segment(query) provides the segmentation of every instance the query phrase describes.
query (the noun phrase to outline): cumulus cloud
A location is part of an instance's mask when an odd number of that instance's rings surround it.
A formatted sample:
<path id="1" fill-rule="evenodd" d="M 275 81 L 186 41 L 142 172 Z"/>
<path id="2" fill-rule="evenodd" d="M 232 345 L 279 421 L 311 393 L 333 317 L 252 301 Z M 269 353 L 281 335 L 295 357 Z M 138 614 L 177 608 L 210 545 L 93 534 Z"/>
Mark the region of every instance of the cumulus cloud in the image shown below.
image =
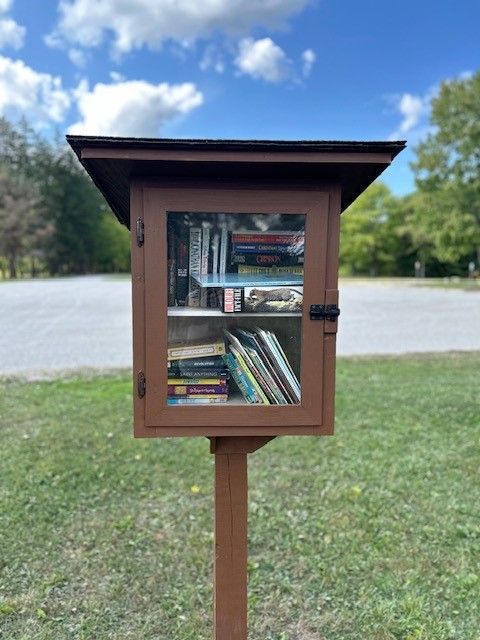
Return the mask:
<path id="1" fill-rule="evenodd" d="M 235 60 L 235 64 L 241 74 L 245 74 L 257 79 L 261 79 L 267 82 L 274 83 L 279 83 L 292 77 L 292 66 L 291 62 L 285 53 L 279 46 L 275 44 L 271 38 L 267 38 L 256 40 L 252 38 L 245 38 L 240 41 L 238 54 Z"/>
<path id="2" fill-rule="evenodd" d="M 0 0 L 0 48 L 9 47 L 16 49 L 20 49 L 24 44 L 26 29 L 9 17 L 4 15 L 10 10 L 12 4 L 11 0 Z"/>
<path id="3" fill-rule="evenodd" d="M 249 33 L 253 27 L 279 28 L 284 26 L 288 18 L 304 9 L 311 0 L 192 0 L 110 0 L 59 0 L 59 21 L 54 32 L 47 41 L 54 42 L 59 39 L 85 47 L 99 46 L 111 33 L 116 53 L 123 53 L 145 46 L 156 49 L 166 40 L 174 40 L 183 44 L 218 33 L 225 33 L 229 35 L 243 35 Z"/>
<path id="4" fill-rule="evenodd" d="M 316 53 L 312 49 L 308 49 L 303 52 L 301 56 L 302 62 L 302 73 L 304 77 L 308 77 L 310 74 L 314 64 L 316 61 Z"/>
<path id="5" fill-rule="evenodd" d="M 0 56 L 0 115 L 24 115 L 38 126 L 42 126 L 52 122 L 62 122 L 71 102 L 69 93 L 63 88 L 61 79 L 46 73 L 37 72 L 22 61 Z"/>
<path id="6" fill-rule="evenodd" d="M 117 136 L 136 136 L 140 137 L 157 136 L 164 123 L 188 112 L 202 104 L 203 96 L 193 83 L 173 84 L 164 83 L 152 84 L 142 80 L 122 81 L 119 77 L 119 81 L 109 84 L 98 83 L 91 90 L 86 81 L 81 82 L 75 92 L 79 112 L 81 119 L 70 127 L 69 132 L 75 134 L 95 135 L 99 134 Z"/>

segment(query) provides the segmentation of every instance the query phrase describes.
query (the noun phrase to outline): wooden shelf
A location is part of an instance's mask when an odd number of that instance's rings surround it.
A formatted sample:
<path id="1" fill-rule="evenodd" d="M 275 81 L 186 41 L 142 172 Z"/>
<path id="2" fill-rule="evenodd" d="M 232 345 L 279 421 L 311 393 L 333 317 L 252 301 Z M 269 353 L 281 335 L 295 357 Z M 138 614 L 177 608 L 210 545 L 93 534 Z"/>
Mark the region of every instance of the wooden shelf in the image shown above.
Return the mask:
<path id="1" fill-rule="evenodd" d="M 302 317 L 302 312 L 284 312 L 280 313 L 264 312 L 250 312 L 224 313 L 221 309 L 215 308 L 185 307 L 168 307 L 168 317 L 222 317 L 226 318 L 233 317 L 269 317 L 273 318 L 282 317 Z"/>

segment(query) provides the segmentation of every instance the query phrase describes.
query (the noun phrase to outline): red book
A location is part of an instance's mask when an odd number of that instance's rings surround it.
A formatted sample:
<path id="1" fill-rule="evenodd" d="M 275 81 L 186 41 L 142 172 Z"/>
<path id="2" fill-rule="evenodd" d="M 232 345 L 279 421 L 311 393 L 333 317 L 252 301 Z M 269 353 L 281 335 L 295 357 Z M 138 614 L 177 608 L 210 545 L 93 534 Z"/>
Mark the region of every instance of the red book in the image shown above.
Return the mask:
<path id="1" fill-rule="evenodd" d="M 271 244 L 289 245 L 294 244 L 303 243 L 304 234 L 292 232 L 284 233 L 253 233 L 232 233 L 232 244 L 248 244 L 252 243 Z"/>
<path id="2" fill-rule="evenodd" d="M 202 395 L 211 395 L 228 394 L 228 385 L 207 385 L 195 384 L 193 385 L 168 385 L 168 396 L 179 396 Z"/>

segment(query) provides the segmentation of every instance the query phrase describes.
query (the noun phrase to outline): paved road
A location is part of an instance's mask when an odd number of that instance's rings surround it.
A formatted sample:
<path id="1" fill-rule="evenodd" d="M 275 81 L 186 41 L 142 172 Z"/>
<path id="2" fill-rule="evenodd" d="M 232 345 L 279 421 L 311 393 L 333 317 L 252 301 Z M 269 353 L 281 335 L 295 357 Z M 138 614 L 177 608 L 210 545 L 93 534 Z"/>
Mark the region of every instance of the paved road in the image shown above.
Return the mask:
<path id="1" fill-rule="evenodd" d="M 130 281 L 100 276 L 0 283 L 0 374 L 28 374 L 80 368 L 114 368 L 131 366 L 131 302 Z M 369 354 L 396 354 L 410 352 L 460 350 L 480 350 L 480 293 L 384 284 L 346 284 L 341 289 L 341 312 L 338 351 L 340 355 Z"/>

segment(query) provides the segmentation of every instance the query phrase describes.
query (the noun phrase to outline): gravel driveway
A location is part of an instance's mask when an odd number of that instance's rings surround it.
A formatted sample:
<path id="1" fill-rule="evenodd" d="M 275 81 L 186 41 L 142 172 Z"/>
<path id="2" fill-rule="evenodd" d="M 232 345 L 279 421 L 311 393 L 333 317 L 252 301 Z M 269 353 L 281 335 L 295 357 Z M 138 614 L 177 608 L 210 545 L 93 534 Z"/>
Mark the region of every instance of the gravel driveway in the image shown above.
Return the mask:
<path id="1" fill-rule="evenodd" d="M 0 283 L 0 374 L 31 374 L 81 368 L 114 368 L 131 366 L 131 303 L 130 280 L 103 276 L 85 277 Z M 338 345 L 338 355 L 377 354 L 397 354 L 409 352 L 461 350 L 480 350 L 480 293 L 384 284 L 349 284 L 340 287 L 340 304 L 341 312 Z"/>

